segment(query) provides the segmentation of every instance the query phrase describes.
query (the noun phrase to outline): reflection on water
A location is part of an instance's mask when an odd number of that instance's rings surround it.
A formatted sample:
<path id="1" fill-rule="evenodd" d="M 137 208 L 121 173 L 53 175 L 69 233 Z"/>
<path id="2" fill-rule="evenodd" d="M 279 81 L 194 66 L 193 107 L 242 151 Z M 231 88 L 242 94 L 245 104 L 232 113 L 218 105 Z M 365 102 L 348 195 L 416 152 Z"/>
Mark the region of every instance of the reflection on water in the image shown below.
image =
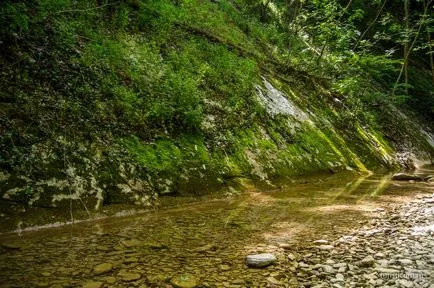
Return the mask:
<path id="1" fill-rule="evenodd" d="M 1 234 L 0 287 L 33 287 L 37 286 L 70 287 L 79 287 L 88 280 L 107 282 L 106 276 L 113 277 L 111 287 L 128 287 L 122 279 L 122 271 L 134 272 L 141 275 L 135 286 L 156 284 L 180 273 L 187 273 L 218 287 L 235 279 L 254 283 L 266 275 L 245 267 L 244 258 L 247 253 L 268 251 L 280 243 L 291 243 L 296 248 L 319 238 L 334 239 L 353 228 L 355 224 L 371 216 L 375 209 L 392 201 L 402 201 L 409 193 L 420 192 L 432 193 L 433 186 L 426 183 L 393 183 L 390 174 L 343 174 L 317 178 L 306 184 L 283 185 L 281 190 L 265 192 L 250 192 L 236 198 L 199 202 L 180 207 L 123 217 L 115 217 L 50 229 L 24 233 L 20 236 L 15 234 Z M 113 264 L 113 269 L 104 275 L 95 275 L 92 269 L 95 265 L 106 262 Z M 264 273 L 269 273 L 278 268 L 268 267 Z"/>

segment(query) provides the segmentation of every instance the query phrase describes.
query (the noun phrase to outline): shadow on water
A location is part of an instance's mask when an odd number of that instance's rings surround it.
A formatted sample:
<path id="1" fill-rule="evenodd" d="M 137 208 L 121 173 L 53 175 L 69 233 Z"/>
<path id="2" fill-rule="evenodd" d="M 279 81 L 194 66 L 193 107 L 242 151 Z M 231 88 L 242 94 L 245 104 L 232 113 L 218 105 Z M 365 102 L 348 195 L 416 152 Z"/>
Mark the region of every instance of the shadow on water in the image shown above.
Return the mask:
<path id="1" fill-rule="evenodd" d="M 78 287 L 88 280 L 106 281 L 105 276 L 113 276 L 115 283 L 109 287 L 125 287 L 117 272 L 124 270 L 140 274 L 142 278 L 136 283 L 158 283 L 180 273 L 188 273 L 215 285 L 238 279 L 254 284 L 266 275 L 245 267 L 244 258 L 246 254 L 268 251 L 280 253 L 276 246 L 280 243 L 290 243 L 295 249 L 317 239 L 335 239 L 373 216 L 377 208 L 405 200 L 414 193 L 433 193 L 433 186 L 426 183 L 391 182 L 391 174 L 337 174 L 326 177 L 319 177 L 308 184 L 288 184 L 275 191 L 265 192 L 249 192 L 237 197 L 190 204 L 185 206 L 130 216 L 104 219 L 51 229 L 47 229 L 21 234 L 1 234 L 0 287 L 30 287 L 41 286 Z M 105 275 L 94 275 L 91 267 L 104 262 L 112 263 L 115 267 Z M 271 266 L 263 271 L 271 272 L 278 267 Z"/>

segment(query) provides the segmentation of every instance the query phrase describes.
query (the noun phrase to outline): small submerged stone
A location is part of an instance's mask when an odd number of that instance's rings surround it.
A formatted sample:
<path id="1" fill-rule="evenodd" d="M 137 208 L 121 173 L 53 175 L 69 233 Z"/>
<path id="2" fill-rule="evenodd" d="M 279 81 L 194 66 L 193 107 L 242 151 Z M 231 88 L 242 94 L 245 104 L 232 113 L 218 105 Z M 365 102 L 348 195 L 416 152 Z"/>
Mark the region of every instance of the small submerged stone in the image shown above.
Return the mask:
<path id="1" fill-rule="evenodd" d="M 116 282 L 116 278 L 111 276 L 106 276 L 108 277 L 104 277 L 104 281 L 109 284 L 114 284 Z"/>
<path id="2" fill-rule="evenodd" d="M 126 282 L 130 282 L 138 280 L 141 278 L 141 275 L 137 273 L 132 273 L 124 271 L 122 271 L 117 275 L 120 277 L 122 281 Z"/>
<path id="3" fill-rule="evenodd" d="M 86 283 L 81 287 L 84 288 L 101 288 L 103 286 L 103 282 L 95 281 L 91 281 Z"/>
<path id="4" fill-rule="evenodd" d="M 241 279 L 236 279 L 232 281 L 231 284 L 236 285 L 243 285 L 245 284 L 245 280 Z"/>
<path id="5" fill-rule="evenodd" d="M 94 274 L 99 275 L 104 274 L 110 272 L 113 268 L 113 264 L 109 263 L 102 263 L 100 264 L 95 266 L 93 270 L 94 272 Z"/>
<path id="6" fill-rule="evenodd" d="M 168 248 L 165 244 L 158 242 L 147 242 L 145 246 L 151 249 L 156 250 L 160 250 Z"/>
<path id="7" fill-rule="evenodd" d="M 121 244 L 127 248 L 132 248 L 134 247 L 139 246 L 143 243 L 142 242 L 136 239 L 131 239 L 129 240 L 125 240 L 121 241 Z"/>
<path id="8" fill-rule="evenodd" d="M 127 258 L 122 262 L 126 264 L 127 264 L 139 262 L 139 259 L 136 257 L 129 257 L 131 258 Z"/>
<path id="9" fill-rule="evenodd" d="M 103 251 L 110 251 L 110 248 L 106 246 L 102 245 L 100 245 L 96 247 L 96 250 Z"/>
<path id="10" fill-rule="evenodd" d="M 246 258 L 246 264 L 251 267 L 255 267 L 259 268 L 268 266 L 277 261 L 277 260 L 276 256 L 270 253 L 263 253 L 265 254 L 248 255 Z"/>
<path id="11" fill-rule="evenodd" d="M 179 275 L 175 277 L 172 278 L 170 282 L 175 288 L 192 288 L 197 287 L 198 283 L 198 279 L 195 277 L 191 275 L 185 274 L 181 275 Z"/>
<path id="12" fill-rule="evenodd" d="M 229 265 L 224 264 L 219 266 L 220 270 L 225 271 L 227 271 L 231 269 Z"/>
<path id="13" fill-rule="evenodd" d="M 212 244 L 209 244 L 202 246 L 194 250 L 197 252 L 204 252 L 216 250 L 216 246 Z"/>

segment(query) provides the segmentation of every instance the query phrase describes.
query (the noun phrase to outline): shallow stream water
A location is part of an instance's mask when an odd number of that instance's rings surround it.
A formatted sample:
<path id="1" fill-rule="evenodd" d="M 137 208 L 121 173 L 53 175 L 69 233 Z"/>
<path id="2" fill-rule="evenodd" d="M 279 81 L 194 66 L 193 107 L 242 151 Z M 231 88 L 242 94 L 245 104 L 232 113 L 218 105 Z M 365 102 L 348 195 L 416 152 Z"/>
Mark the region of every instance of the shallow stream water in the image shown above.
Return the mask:
<path id="1" fill-rule="evenodd" d="M 318 177 L 306 184 L 287 184 L 276 190 L 264 192 L 248 192 L 241 195 L 198 201 L 166 209 L 150 211 L 122 217 L 112 217 L 53 228 L 17 233 L 0 233 L 0 287 L 81 287 L 87 283 L 101 282 L 102 287 L 170 287 L 170 279 L 177 276 L 196 279 L 199 287 L 267 287 L 266 278 L 274 273 L 285 274 L 289 280 L 292 272 L 285 267 L 285 260 L 280 255 L 282 248 L 277 247 L 282 243 L 290 244 L 294 251 L 319 239 L 333 240 L 369 220 L 379 208 L 404 201 L 418 194 L 433 193 L 433 186 L 427 183 L 391 182 L 391 173 L 366 175 L 340 174 Z M 260 269 L 248 268 L 245 264 L 245 255 L 270 251 L 278 256 L 279 264 Z M 107 263 L 113 266 L 108 272 L 98 275 L 93 268 L 100 263 Z M 433 174 L 433 170 L 424 170 L 419 173 Z M 129 273 L 135 276 L 130 278 L 124 276 Z"/>

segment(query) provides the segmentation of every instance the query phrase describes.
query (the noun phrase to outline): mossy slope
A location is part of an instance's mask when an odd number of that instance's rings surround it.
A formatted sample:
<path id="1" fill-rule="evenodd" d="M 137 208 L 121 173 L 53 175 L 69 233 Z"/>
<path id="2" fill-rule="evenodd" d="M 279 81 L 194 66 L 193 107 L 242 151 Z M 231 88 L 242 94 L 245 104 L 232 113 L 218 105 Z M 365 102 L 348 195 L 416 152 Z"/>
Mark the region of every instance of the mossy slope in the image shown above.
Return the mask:
<path id="1" fill-rule="evenodd" d="M 1 102 L 0 181 L 1 195 L 4 200 L 22 202 L 28 205 L 57 206 L 68 205 L 70 199 L 95 209 L 110 203 L 134 203 L 144 205 L 156 205 L 161 194 L 205 193 L 238 186 L 243 178 L 272 184 L 275 179 L 323 171 L 335 172 L 344 169 L 362 171 L 382 166 L 395 167 L 394 155 L 400 146 L 384 136 L 385 123 L 399 124 L 400 134 L 411 135 L 414 151 L 423 151 L 426 159 L 433 155 L 433 149 L 403 116 L 378 121 L 381 111 L 363 109 L 357 114 L 344 104 L 345 95 L 332 92 L 327 81 L 296 70 L 282 61 L 273 47 L 280 45 L 277 28 L 262 23 L 257 19 L 243 14 L 238 5 L 228 1 L 121 1 L 90 5 L 88 1 L 68 1 L 40 0 L 31 4 L 7 1 L 1 5 Z M 296 114 L 269 112 L 269 104 L 258 96 L 262 93 L 281 91 L 280 96 L 290 100 L 291 106 L 304 116 L 300 118 Z"/>

